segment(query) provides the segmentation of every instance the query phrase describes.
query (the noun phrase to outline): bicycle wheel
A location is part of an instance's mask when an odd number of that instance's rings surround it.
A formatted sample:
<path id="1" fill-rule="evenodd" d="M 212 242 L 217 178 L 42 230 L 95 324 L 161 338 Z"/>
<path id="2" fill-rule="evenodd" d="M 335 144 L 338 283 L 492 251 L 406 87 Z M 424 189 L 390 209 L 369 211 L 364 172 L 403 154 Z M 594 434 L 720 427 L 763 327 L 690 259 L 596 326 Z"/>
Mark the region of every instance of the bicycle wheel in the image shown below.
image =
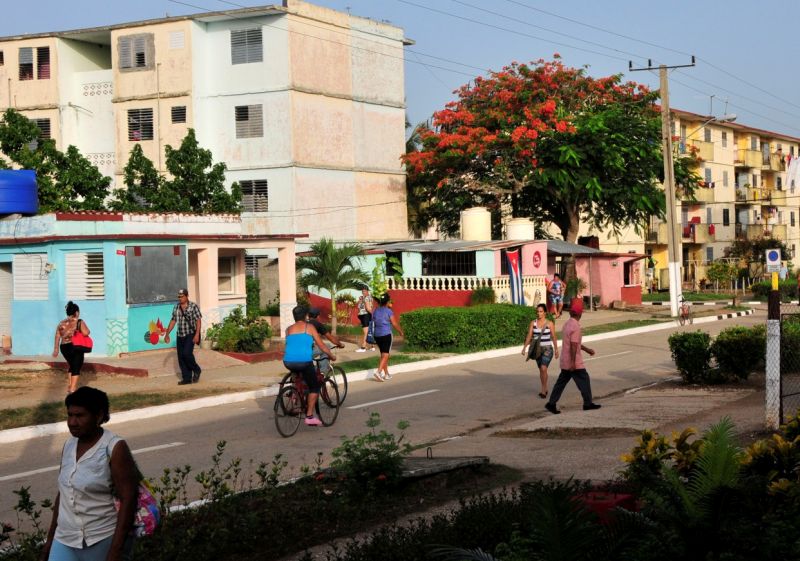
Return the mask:
<path id="1" fill-rule="evenodd" d="M 279 385 L 279 393 L 284 388 L 289 386 L 292 385 L 292 379 L 293 373 L 291 372 L 287 372 L 283 377 L 280 382 Z"/>
<path id="2" fill-rule="evenodd" d="M 680 310 L 679 311 L 678 322 L 681 326 L 685 325 L 686 319 L 685 311 L 682 309 Z"/>
<path id="3" fill-rule="evenodd" d="M 338 415 L 341 402 L 337 384 L 332 378 L 325 378 L 322 384 L 319 397 L 316 404 L 316 410 L 317 414 L 324 426 L 331 426 L 335 421 Z"/>
<path id="4" fill-rule="evenodd" d="M 692 311 L 688 311 L 686 316 L 689 324 L 693 324 L 693 316 L 691 312 Z"/>
<path id="5" fill-rule="evenodd" d="M 348 390 L 348 383 L 345 371 L 339 366 L 331 366 L 331 368 L 325 376 L 331 378 L 336 382 L 339 393 L 339 404 L 341 405 L 345 401 Z"/>
<path id="6" fill-rule="evenodd" d="M 276 427 L 281 436 L 288 437 L 294 435 L 297 430 L 304 415 L 304 411 L 303 398 L 295 387 L 288 386 L 281 389 L 276 398 L 274 406 L 274 418 Z"/>

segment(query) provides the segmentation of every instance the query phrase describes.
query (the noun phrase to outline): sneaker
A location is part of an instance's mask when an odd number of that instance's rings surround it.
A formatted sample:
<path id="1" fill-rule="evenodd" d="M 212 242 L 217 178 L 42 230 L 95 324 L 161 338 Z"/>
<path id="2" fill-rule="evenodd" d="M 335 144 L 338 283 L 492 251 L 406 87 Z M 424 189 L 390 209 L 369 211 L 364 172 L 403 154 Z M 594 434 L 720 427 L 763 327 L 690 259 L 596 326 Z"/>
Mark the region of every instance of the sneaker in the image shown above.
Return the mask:
<path id="1" fill-rule="evenodd" d="M 374 346 L 369 349 L 372 353 L 373 352 L 377 349 Z"/>
<path id="2" fill-rule="evenodd" d="M 354 352 L 361 353 L 366 352 L 367 350 L 366 348 L 362 347 L 358 349 Z"/>
<path id="3" fill-rule="evenodd" d="M 321 420 L 314 416 L 310 417 L 306 417 L 304 421 L 307 426 L 321 426 L 322 424 Z"/>
<path id="4" fill-rule="evenodd" d="M 384 382 L 384 378 L 377 372 L 376 371 L 373 375 L 373 377 L 376 381 L 380 382 Z"/>
<path id="5" fill-rule="evenodd" d="M 392 379 L 392 375 L 387 373 L 383 376 L 383 377 L 385 381 L 388 381 Z"/>
<path id="6" fill-rule="evenodd" d="M 584 411 L 589 410 L 595 410 L 601 408 L 601 404 L 591 403 L 587 405 L 582 406 Z"/>
<path id="7" fill-rule="evenodd" d="M 559 414 L 562 412 L 561 411 L 557 409 L 555 405 L 550 403 L 551 402 L 547 402 L 545 405 L 545 409 L 546 409 L 553 414 Z"/>

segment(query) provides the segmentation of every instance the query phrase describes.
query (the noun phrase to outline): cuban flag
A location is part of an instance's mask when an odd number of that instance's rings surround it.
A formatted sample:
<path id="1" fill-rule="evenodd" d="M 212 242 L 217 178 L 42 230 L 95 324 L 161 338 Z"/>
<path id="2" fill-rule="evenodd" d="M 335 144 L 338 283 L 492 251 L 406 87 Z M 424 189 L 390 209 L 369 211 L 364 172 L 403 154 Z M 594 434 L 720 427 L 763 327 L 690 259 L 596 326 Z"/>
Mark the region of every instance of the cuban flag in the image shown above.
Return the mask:
<path id="1" fill-rule="evenodd" d="M 508 266 L 510 285 L 511 300 L 513 304 L 524 305 L 525 303 L 522 287 L 522 280 L 520 260 L 520 250 L 506 251 L 506 257 L 508 262 Z"/>

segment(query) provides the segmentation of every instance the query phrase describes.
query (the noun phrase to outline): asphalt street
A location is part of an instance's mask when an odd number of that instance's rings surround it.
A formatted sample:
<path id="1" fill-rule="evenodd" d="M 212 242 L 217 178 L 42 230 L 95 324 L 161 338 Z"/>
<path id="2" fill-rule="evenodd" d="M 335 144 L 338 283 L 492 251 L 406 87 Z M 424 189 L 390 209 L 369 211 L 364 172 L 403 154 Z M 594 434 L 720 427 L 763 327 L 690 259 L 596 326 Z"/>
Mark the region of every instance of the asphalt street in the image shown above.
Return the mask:
<path id="1" fill-rule="evenodd" d="M 348 398 L 334 426 L 327 428 L 300 427 L 295 437 L 284 439 L 277 433 L 272 414 L 273 397 L 144 420 L 114 424 L 108 427 L 128 441 L 144 474 L 157 478 L 165 467 L 191 465 L 194 473 L 209 468 L 217 441 L 227 441 L 224 463 L 235 457 L 242 457 L 245 472 L 250 472 L 262 461 L 270 461 L 278 453 L 290 463 L 283 477 L 299 474 L 301 465 L 313 466 L 320 451 L 327 466 L 331 459 L 330 453 L 344 435 L 352 436 L 366 430 L 365 423 L 371 411 L 380 413 L 384 428 L 393 430 L 398 421 L 408 421 L 407 438 L 411 443 L 432 445 L 435 454 L 445 455 L 450 450 L 490 456 L 494 462 L 503 463 L 507 442 L 494 445 L 492 439 L 484 438 L 467 445 L 468 436 L 488 427 L 519 424 L 551 415 L 543 409 L 544 401 L 537 397 L 539 383 L 534 364 L 517 355 L 396 375 L 390 383 L 364 382 L 351 384 Z M 585 357 L 597 402 L 630 388 L 661 382 L 676 375 L 666 341 L 671 331 L 703 328 L 713 334 L 734 324 L 751 325 L 765 321 L 761 314 L 708 324 L 587 343 L 598 352 L 594 357 Z M 58 435 L 4 445 L 0 451 L 0 520 L 16 520 L 12 508 L 16 501 L 13 490 L 29 485 L 36 500 L 55 496 L 58 458 L 66 436 Z M 573 384 L 568 386 L 559 405 L 566 412 L 580 411 L 581 399 Z M 568 476 L 569 465 L 561 465 L 550 474 Z M 550 373 L 550 388 L 559 372 L 555 364 Z M 530 444 L 522 441 L 514 445 L 518 450 Z M 525 462 L 523 453 L 514 462 Z M 416 453 L 425 455 L 425 447 Z"/>

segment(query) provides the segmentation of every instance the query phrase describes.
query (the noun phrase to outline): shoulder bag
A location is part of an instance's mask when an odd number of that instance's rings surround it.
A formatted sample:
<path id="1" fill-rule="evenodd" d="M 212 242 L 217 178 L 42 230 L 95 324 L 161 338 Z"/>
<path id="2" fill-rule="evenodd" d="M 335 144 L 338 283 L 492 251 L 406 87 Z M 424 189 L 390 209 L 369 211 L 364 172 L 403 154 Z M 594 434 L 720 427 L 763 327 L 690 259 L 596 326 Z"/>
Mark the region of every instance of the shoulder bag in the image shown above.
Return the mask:
<path id="1" fill-rule="evenodd" d="M 152 491 L 150 484 L 142 475 L 134 459 L 135 468 L 139 478 L 139 483 L 137 487 L 137 502 L 133 525 L 129 535 L 136 537 L 148 536 L 153 534 L 161 519 L 161 512 Z M 113 497 L 115 509 L 119 511 L 121 504 L 118 498 L 115 496 Z M 109 450 L 108 455 L 110 464 L 111 459 L 111 455 Z"/>
<path id="2" fill-rule="evenodd" d="M 79 320 L 75 331 L 72 336 L 71 341 L 74 349 L 84 353 L 91 353 L 93 346 L 93 342 L 90 336 L 83 334 L 80 329 L 82 320 Z"/>

